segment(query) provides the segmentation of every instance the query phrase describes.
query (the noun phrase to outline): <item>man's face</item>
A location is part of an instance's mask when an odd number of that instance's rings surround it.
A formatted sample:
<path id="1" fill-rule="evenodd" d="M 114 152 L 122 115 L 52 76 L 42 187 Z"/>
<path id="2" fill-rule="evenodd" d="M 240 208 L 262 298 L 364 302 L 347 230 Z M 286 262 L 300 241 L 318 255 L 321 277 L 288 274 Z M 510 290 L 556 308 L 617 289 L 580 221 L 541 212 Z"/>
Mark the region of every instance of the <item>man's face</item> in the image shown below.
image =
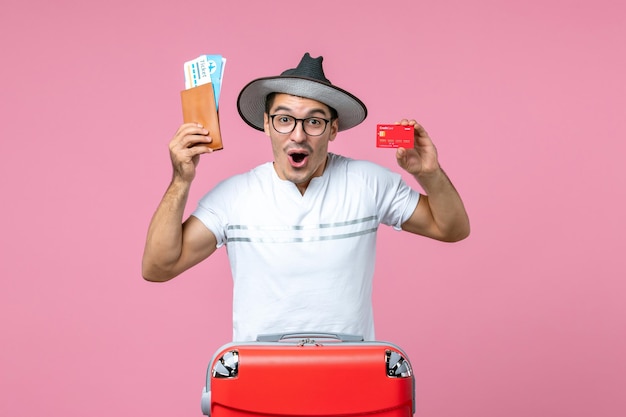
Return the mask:
<path id="1" fill-rule="evenodd" d="M 270 116 L 277 114 L 289 116 L 300 119 L 315 117 L 331 120 L 331 113 L 329 107 L 317 101 L 286 94 L 276 94 L 268 115 L 264 114 L 264 131 L 271 139 L 274 158 L 274 166 L 279 178 L 293 182 L 303 195 L 312 178 L 321 176 L 324 170 L 327 159 L 328 143 L 335 139 L 338 129 L 338 119 L 329 122 L 324 133 L 318 136 L 311 136 L 304 131 L 302 122 L 298 121 L 293 132 L 285 134 L 279 133 L 273 126 Z"/>

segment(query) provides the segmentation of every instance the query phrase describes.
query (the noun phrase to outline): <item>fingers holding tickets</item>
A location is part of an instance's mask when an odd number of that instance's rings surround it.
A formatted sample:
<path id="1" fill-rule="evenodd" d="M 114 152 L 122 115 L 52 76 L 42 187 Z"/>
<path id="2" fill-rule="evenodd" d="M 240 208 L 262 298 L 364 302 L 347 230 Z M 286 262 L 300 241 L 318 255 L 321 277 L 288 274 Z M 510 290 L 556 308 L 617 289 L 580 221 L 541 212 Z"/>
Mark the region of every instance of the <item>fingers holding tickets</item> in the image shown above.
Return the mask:
<path id="1" fill-rule="evenodd" d="M 170 150 L 176 151 L 184 149 L 199 148 L 195 151 L 207 147 L 206 152 L 211 152 L 212 150 L 206 146 L 212 143 L 212 139 L 209 135 L 210 132 L 200 124 L 194 123 L 185 123 L 179 127 L 172 140 L 170 143 Z"/>
<path id="2" fill-rule="evenodd" d="M 195 175 L 195 168 L 199 161 L 199 155 L 207 153 L 211 153 L 214 151 L 210 147 L 212 139 L 208 130 L 201 125 L 196 123 L 185 123 L 179 127 L 169 144 L 170 155 L 174 171 L 174 175 L 188 181 L 192 180 Z"/>

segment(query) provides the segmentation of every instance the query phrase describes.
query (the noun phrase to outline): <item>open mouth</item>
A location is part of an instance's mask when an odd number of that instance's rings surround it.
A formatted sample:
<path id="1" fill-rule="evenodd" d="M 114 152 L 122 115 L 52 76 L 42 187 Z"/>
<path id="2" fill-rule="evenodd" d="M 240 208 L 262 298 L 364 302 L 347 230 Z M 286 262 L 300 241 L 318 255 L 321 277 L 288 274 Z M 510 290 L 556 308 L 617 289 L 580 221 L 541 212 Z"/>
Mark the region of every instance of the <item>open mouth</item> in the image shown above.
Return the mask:
<path id="1" fill-rule="evenodd" d="M 295 152 L 291 152 L 288 154 L 293 166 L 300 166 L 304 164 L 308 156 L 308 153 L 304 152 L 294 151 Z"/>

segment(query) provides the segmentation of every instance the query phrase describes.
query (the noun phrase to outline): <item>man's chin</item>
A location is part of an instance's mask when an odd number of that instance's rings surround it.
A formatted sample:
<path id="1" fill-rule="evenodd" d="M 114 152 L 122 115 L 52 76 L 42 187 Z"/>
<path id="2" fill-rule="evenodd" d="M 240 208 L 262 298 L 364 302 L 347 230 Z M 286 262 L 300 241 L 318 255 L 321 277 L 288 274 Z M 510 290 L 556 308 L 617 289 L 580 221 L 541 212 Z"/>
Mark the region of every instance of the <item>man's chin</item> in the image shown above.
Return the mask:
<path id="1" fill-rule="evenodd" d="M 310 176 L 306 175 L 288 175 L 287 180 L 299 186 L 299 185 L 303 185 L 307 184 L 310 180 Z"/>

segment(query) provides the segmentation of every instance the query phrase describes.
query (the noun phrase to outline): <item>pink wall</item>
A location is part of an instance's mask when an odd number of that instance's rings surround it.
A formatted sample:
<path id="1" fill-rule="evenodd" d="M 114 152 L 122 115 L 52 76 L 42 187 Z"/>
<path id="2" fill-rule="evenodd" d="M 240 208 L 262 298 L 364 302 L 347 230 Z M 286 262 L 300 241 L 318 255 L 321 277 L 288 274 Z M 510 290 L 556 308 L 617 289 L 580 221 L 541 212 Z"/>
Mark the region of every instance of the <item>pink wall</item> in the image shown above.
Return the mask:
<path id="1" fill-rule="evenodd" d="M 374 124 L 413 116 L 424 124 L 438 145 L 442 163 L 462 194 L 472 219 L 473 235 L 461 244 L 447 245 L 381 229 L 375 301 L 378 337 L 405 347 L 417 372 L 418 415 L 431 417 L 626 416 L 626 297 L 624 245 L 626 82 L 626 7 L 623 2 L 542 0 L 532 2 L 391 0 L 383 2 L 321 0 L 310 4 L 263 1 L 121 1 L 95 2 L 61 1 L 4 1 L 0 15 L 1 147 L 0 179 L 3 196 L 0 220 L 0 416 L 200 416 L 199 402 L 207 363 L 215 349 L 230 339 L 230 277 L 225 251 L 168 284 L 156 285 L 141 280 L 140 261 L 147 223 L 171 176 L 166 145 L 181 119 L 178 91 L 183 88 L 182 62 L 203 53 L 221 53 L 228 59 L 220 109 L 226 150 L 203 159 L 189 207 L 218 180 L 267 160 L 272 156 L 266 138 L 247 127 L 236 114 L 235 101 L 240 88 L 254 77 L 274 74 L 293 65 L 305 51 L 324 56 L 328 78 L 365 100 L 371 113 L 364 124 L 338 137 L 331 150 L 396 168 L 392 151 L 374 148 Z"/>

